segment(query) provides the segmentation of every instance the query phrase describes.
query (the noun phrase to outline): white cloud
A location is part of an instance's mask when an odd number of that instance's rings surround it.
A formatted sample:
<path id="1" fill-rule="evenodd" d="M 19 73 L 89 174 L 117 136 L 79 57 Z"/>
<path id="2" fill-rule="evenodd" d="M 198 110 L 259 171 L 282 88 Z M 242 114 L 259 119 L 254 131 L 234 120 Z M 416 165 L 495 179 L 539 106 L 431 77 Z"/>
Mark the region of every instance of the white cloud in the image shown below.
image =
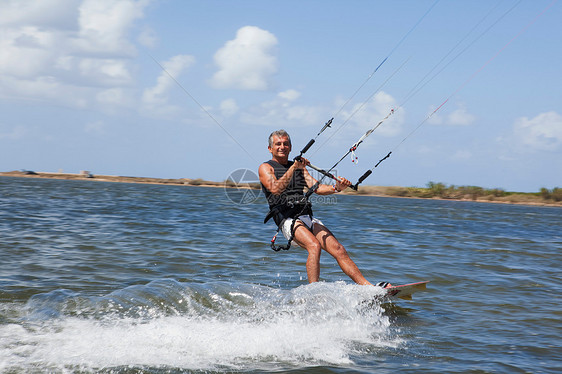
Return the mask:
<path id="1" fill-rule="evenodd" d="M 0 21 L 2 28 L 0 35 L 0 74 L 3 78 L 0 82 L 0 97 L 49 100 L 60 104 L 81 107 L 101 102 L 95 97 L 109 89 L 132 85 L 133 81 L 131 60 L 136 52 L 134 46 L 129 40 L 129 34 L 135 21 L 143 17 L 143 12 L 149 0 L 86 0 L 82 1 L 68 0 L 45 0 L 37 1 L 20 0 L 0 2 Z"/>
<path id="2" fill-rule="evenodd" d="M 8 0 L 0 2 L 0 24 L 5 26 L 12 25 L 34 25 L 44 27 L 61 27 L 68 28 L 75 24 L 78 12 L 76 0 Z"/>
<path id="3" fill-rule="evenodd" d="M 270 127 L 288 127 L 314 125 L 320 123 L 326 115 L 327 109 L 317 106 L 311 106 L 299 105 L 297 100 L 300 96 L 300 92 L 290 89 L 285 91 L 278 93 L 274 99 L 262 103 L 249 109 L 249 110 L 241 114 L 240 119 L 242 123 L 257 125 L 264 125 Z"/>
<path id="4" fill-rule="evenodd" d="M 5 75 L 1 80 L 0 89 L 0 98 L 3 93 L 11 93 L 10 97 L 29 98 L 39 97 L 44 99 L 56 101 L 61 91 L 61 84 L 52 77 L 38 77 L 34 79 L 29 79 L 23 80 Z M 76 97 L 70 97 L 66 99 L 71 103 L 75 104 Z"/>
<path id="5" fill-rule="evenodd" d="M 239 29 L 234 40 L 230 40 L 220 49 L 215 53 L 214 60 L 219 69 L 211 79 L 211 83 L 213 87 L 221 89 L 264 90 L 270 88 L 272 76 L 277 72 L 278 68 L 277 58 L 274 54 L 274 48 L 277 44 L 277 38 L 271 33 L 254 26 L 246 26 Z"/>
<path id="6" fill-rule="evenodd" d="M 291 89 L 278 93 L 278 97 L 282 98 L 288 101 L 294 101 L 300 97 L 301 95 L 301 93 L 300 92 L 293 89 Z"/>
<path id="7" fill-rule="evenodd" d="M 132 95 L 122 88 L 117 87 L 115 88 L 111 88 L 101 91 L 95 96 L 97 101 L 105 108 L 108 109 L 126 107 L 133 107 L 134 103 Z"/>
<path id="8" fill-rule="evenodd" d="M 447 122 L 451 125 L 455 125 L 464 126 L 472 124 L 475 120 L 475 116 L 471 115 L 464 106 L 462 106 L 450 113 L 447 118 Z"/>
<path id="9" fill-rule="evenodd" d="M 432 105 L 429 109 L 427 116 L 427 123 L 433 125 L 439 125 L 443 124 L 444 120 L 445 119 L 434 110 L 437 109 L 433 106 Z"/>
<path id="10" fill-rule="evenodd" d="M 141 45 L 151 48 L 155 46 L 158 40 L 158 38 L 154 30 L 150 28 L 146 28 L 142 30 L 137 39 Z"/>
<path id="11" fill-rule="evenodd" d="M 122 60 L 112 59 L 102 59 L 98 58 L 94 59 L 88 58 L 78 60 L 77 69 L 83 77 L 99 85 L 106 86 L 117 86 L 126 85 L 130 83 L 132 79 L 126 62 Z"/>
<path id="12" fill-rule="evenodd" d="M 52 61 L 54 55 L 53 50 L 56 46 L 56 36 L 50 32 L 41 31 L 36 27 L 27 26 L 15 29 L 5 28 L 0 35 L 0 49 L 2 52 L 0 55 L 0 74 L 4 76 L 10 76 L 20 78 L 36 77 L 45 73 L 46 66 Z"/>
<path id="13" fill-rule="evenodd" d="M 298 90 L 290 89 L 278 93 L 274 99 L 262 103 L 241 114 L 240 119 L 242 123 L 272 127 L 282 127 L 289 128 L 299 126 L 317 126 L 326 122 L 326 118 L 335 112 L 334 107 L 330 108 L 323 106 L 301 105 L 298 100 L 301 94 Z M 368 101 L 362 104 L 357 104 L 348 110 L 342 110 L 337 120 L 339 128 L 344 121 L 348 132 L 360 136 L 361 132 L 365 132 L 389 115 L 388 119 L 376 130 L 383 136 L 393 136 L 399 133 L 404 119 L 404 111 L 398 110 L 389 116 L 391 110 L 396 107 L 396 100 L 390 95 L 380 91 Z M 335 108 L 343 104 L 340 102 L 335 102 Z"/>
<path id="14" fill-rule="evenodd" d="M 530 119 L 526 117 L 522 117 L 516 120 L 513 127 L 513 133 L 516 141 L 528 150 L 533 151 L 553 151 L 562 149 L 562 116 L 554 111 L 542 113 Z"/>
<path id="15" fill-rule="evenodd" d="M 308 106 L 300 105 L 286 108 L 285 112 L 285 116 L 288 121 L 302 125 L 313 125 L 321 122 L 322 114 L 324 112 L 321 108 L 312 106 Z"/>
<path id="16" fill-rule="evenodd" d="M 136 19 L 143 17 L 143 10 L 149 1 L 144 1 L 122 0 L 118 1 L 112 0 L 84 0 L 79 8 L 79 16 L 78 21 L 80 29 L 74 44 L 80 51 L 88 53 L 100 54 L 105 57 L 111 54 L 120 57 L 131 56 L 135 53 L 135 49 L 133 45 L 128 39 L 128 31 Z"/>
<path id="17" fill-rule="evenodd" d="M 397 110 L 390 114 L 393 109 L 397 107 L 397 102 L 392 96 L 382 91 L 380 91 L 373 96 L 370 100 L 364 103 L 354 105 L 351 109 L 342 111 L 342 118 L 351 123 L 357 128 L 362 131 L 366 131 L 376 125 L 386 117 L 388 116 L 376 131 L 380 134 L 386 136 L 394 136 L 401 132 L 401 126 L 404 120 L 404 110 Z"/>
<path id="18" fill-rule="evenodd" d="M 233 115 L 238 112 L 239 108 L 235 100 L 233 99 L 225 99 L 227 100 L 223 100 L 220 104 L 220 110 L 223 116 L 228 117 L 232 116 Z"/>
<path id="19" fill-rule="evenodd" d="M 157 79 L 155 86 L 145 89 L 142 96 L 142 105 L 141 110 L 143 113 L 162 118 L 170 118 L 179 114 L 182 110 L 179 106 L 170 104 L 170 90 L 176 88 L 176 81 L 185 70 L 192 66 L 195 62 L 195 57 L 188 55 L 177 55 L 162 63 L 163 69 Z"/>
<path id="20" fill-rule="evenodd" d="M 438 112 L 436 112 L 436 107 L 430 107 L 428 113 L 428 123 L 434 125 L 457 126 L 466 126 L 471 124 L 475 121 L 476 117 L 468 112 L 464 104 L 459 104 L 455 110 L 446 115 L 442 115 Z"/>
<path id="21" fill-rule="evenodd" d="M 165 104 L 168 99 L 169 89 L 175 85 L 174 79 L 178 79 L 181 73 L 195 63 L 195 59 L 193 56 L 185 55 L 178 55 L 173 57 L 169 60 L 162 63 L 164 70 L 160 73 L 155 86 L 145 90 L 143 94 L 143 102 L 148 105 L 155 106 Z"/>

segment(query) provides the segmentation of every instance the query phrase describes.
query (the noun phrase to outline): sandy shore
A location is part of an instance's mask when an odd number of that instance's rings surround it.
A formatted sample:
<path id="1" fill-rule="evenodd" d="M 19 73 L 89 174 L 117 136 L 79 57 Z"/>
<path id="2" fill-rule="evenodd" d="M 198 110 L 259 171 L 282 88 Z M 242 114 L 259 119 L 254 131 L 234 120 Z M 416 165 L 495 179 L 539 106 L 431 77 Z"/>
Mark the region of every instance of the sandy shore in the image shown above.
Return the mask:
<path id="1" fill-rule="evenodd" d="M 232 183 L 207 181 L 200 179 L 181 178 L 177 179 L 142 177 L 120 176 L 101 175 L 46 172 L 14 171 L 0 172 L 0 176 L 11 177 L 36 178 L 71 180 L 100 181 L 106 182 L 131 183 L 192 186 L 207 187 L 238 188 L 252 188 L 256 189 L 260 188 L 258 184 L 237 184 Z M 547 206 L 562 207 L 562 201 L 557 201 L 545 200 L 541 197 L 535 194 L 525 193 L 516 193 L 509 196 L 498 197 L 492 196 L 481 196 L 475 197 L 465 196 L 458 198 L 452 198 L 426 197 L 431 199 L 438 200 L 469 201 L 494 203 L 515 204 L 537 206 Z M 403 187 L 368 186 L 361 187 L 359 192 L 348 190 L 342 193 L 346 195 L 371 196 L 399 198 L 411 198 L 424 199 L 424 197 L 412 196 L 401 196 L 396 194 L 396 190 Z"/>
<path id="2" fill-rule="evenodd" d="M 9 172 L 0 172 L 0 176 L 14 177 L 35 178 L 74 180 L 103 181 L 108 182 L 133 183 L 155 184 L 174 185 L 189 185 L 221 187 L 224 186 L 224 183 L 205 181 L 198 179 L 181 178 L 179 179 L 169 179 L 145 177 L 116 176 L 104 175 L 81 174 L 65 173 L 41 172 L 33 172 L 11 171 Z"/>

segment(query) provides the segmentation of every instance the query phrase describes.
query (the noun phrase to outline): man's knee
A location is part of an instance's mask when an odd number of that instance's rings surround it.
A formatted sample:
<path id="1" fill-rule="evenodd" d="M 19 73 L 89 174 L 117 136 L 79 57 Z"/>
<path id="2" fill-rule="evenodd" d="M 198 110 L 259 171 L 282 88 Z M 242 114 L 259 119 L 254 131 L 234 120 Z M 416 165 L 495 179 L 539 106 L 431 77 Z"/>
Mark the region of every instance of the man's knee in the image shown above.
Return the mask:
<path id="1" fill-rule="evenodd" d="M 349 257 L 349 256 L 345 248 L 342 244 L 338 243 L 333 249 L 332 253 L 335 258 L 340 259 L 346 258 Z"/>
<path id="2" fill-rule="evenodd" d="M 310 256 L 312 256 L 319 257 L 322 249 L 320 243 L 316 241 L 309 243 L 306 247 L 307 250 Z"/>

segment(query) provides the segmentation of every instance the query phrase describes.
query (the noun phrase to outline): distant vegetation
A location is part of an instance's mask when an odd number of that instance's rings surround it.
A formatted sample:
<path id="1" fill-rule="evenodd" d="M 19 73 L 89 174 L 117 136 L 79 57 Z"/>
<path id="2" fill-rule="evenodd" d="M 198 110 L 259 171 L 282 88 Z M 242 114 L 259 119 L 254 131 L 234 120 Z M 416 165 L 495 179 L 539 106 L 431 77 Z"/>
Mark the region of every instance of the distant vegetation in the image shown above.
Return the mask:
<path id="1" fill-rule="evenodd" d="M 457 200 L 492 201 L 511 203 L 523 203 L 556 204 L 562 202 L 562 188 L 557 187 L 552 189 L 542 188 L 538 193 L 509 192 L 500 188 L 488 189 L 476 186 L 462 186 L 448 185 L 441 183 L 429 182 L 425 188 L 417 187 L 391 187 L 369 186 L 361 186 L 356 194 L 371 195 L 379 195 L 399 197 L 424 198 L 433 198 Z"/>
<path id="2" fill-rule="evenodd" d="M 552 200 L 558 202 L 562 201 L 562 188 L 557 187 L 550 190 L 546 188 L 541 188 L 540 194 L 544 200 Z"/>

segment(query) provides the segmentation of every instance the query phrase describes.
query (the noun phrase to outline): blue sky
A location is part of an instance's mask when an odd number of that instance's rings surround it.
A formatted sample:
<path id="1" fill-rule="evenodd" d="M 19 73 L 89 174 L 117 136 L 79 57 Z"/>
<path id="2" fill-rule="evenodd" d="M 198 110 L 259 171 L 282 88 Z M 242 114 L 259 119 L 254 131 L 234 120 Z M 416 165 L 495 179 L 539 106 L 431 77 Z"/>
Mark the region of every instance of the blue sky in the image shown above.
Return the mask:
<path id="1" fill-rule="evenodd" d="M 78 172 L 86 169 L 96 174 L 225 180 L 231 172 L 244 167 L 256 171 L 260 163 L 270 158 L 266 142 L 270 132 L 284 127 L 292 136 L 294 156 L 332 116 L 335 120 L 306 155 L 314 165 L 329 169 L 362 135 L 395 108 L 394 112 L 357 150 L 358 165 L 345 158 L 335 172 L 354 181 L 390 151 L 394 154 L 380 165 L 364 184 L 377 185 L 425 186 L 429 181 L 520 191 L 537 191 L 542 187 L 562 187 L 562 48 L 561 2 L 547 0 L 457 1 L 445 0 L 363 1 L 304 1 L 75 0 L 1 1 L 0 7 L 0 171 L 21 170 Z"/>

